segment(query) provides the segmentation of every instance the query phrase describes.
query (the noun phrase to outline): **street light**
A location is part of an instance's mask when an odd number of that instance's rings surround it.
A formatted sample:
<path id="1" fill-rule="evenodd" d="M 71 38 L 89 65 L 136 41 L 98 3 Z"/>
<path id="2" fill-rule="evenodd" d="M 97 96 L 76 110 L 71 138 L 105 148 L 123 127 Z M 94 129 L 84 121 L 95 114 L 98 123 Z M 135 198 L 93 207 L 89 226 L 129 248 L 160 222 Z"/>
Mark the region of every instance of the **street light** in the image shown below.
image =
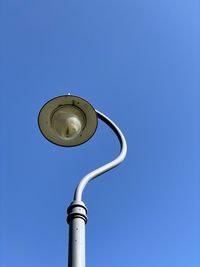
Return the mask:
<path id="1" fill-rule="evenodd" d="M 82 199 L 83 191 L 88 182 L 100 175 L 119 165 L 125 158 L 127 151 L 127 144 L 124 136 L 118 127 L 106 116 L 102 113 L 94 109 L 90 103 L 80 97 L 69 95 L 65 95 L 54 98 L 47 102 L 41 109 L 38 118 L 38 122 L 40 130 L 46 139 L 54 144 L 66 147 L 77 146 L 89 140 L 94 134 L 97 128 L 98 122 L 98 118 L 108 125 L 115 133 L 119 140 L 121 149 L 119 155 L 114 160 L 91 172 L 82 178 L 75 190 L 73 202 L 70 205 L 67 211 L 68 214 L 67 221 L 69 225 L 69 240 L 68 263 L 68 267 L 85 267 L 85 225 L 87 222 L 87 209 Z"/>

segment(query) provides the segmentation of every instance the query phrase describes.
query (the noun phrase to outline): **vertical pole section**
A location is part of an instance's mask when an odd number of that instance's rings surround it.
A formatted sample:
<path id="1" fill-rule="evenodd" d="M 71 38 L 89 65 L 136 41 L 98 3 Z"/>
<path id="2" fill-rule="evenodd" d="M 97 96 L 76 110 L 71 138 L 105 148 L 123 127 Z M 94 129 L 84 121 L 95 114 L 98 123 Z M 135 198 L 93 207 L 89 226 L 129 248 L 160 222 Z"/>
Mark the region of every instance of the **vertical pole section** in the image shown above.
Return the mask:
<path id="1" fill-rule="evenodd" d="M 70 205 L 67 211 L 68 214 L 67 221 L 69 225 L 69 239 L 68 258 L 68 267 L 85 267 L 85 226 L 87 222 L 87 209 L 85 205 L 82 201 L 73 201 Z"/>

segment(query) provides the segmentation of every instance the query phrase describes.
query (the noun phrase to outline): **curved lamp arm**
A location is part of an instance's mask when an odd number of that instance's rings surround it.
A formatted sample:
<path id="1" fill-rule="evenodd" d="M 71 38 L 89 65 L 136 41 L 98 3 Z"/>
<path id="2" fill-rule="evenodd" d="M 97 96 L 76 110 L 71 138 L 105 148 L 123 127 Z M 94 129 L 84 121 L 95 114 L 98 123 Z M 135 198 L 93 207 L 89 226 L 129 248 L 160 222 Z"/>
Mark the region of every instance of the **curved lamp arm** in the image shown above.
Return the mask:
<path id="1" fill-rule="evenodd" d="M 89 182 L 100 175 L 112 169 L 118 165 L 125 159 L 127 151 L 127 144 L 124 136 L 120 129 L 119 129 L 115 123 L 102 113 L 96 110 L 99 119 L 100 119 L 110 127 L 114 132 L 118 138 L 121 148 L 120 153 L 117 158 L 112 161 L 93 171 L 88 174 L 82 178 L 77 187 L 75 191 L 74 197 L 74 201 L 82 201 L 82 197 L 83 191 L 88 182 Z"/>

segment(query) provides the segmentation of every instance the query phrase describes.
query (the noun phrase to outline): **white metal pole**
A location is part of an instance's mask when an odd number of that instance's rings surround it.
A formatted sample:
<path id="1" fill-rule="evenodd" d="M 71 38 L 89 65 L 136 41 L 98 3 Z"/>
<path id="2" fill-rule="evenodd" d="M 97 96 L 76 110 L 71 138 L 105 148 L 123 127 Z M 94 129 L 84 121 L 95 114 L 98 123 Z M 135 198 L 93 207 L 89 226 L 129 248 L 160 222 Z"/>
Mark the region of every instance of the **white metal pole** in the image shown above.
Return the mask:
<path id="1" fill-rule="evenodd" d="M 85 267 L 85 225 L 87 222 L 87 209 L 85 205 L 82 201 L 82 194 L 84 189 L 88 182 L 89 182 L 98 176 L 112 169 L 118 165 L 123 161 L 126 156 L 127 150 L 127 144 L 124 136 L 120 129 L 119 129 L 115 123 L 102 113 L 96 110 L 99 119 L 105 122 L 115 133 L 120 143 L 121 147 L 120 153 L 116 159 L 91 172 L 82 178 L 77 187 L 75 191 L 74 197 L 74 201 L 70 205 L 68 209 L 68 216 L 67 221 L 69 225 L 69 246 L 68 263 L 68 267 Z"/>
<path id="2" fill-rule="evenodd" d="M 69 248 L 68 255 L 68 266 L 71 267 L 85 267 L 85 225 L 87 222 L 87 210 L 83 202 L 73 201 L 70 205 L 67 211 L 68 212 L 68 216 L 67 221 L 69 225 L 69 239 L 68 250 Z"/>

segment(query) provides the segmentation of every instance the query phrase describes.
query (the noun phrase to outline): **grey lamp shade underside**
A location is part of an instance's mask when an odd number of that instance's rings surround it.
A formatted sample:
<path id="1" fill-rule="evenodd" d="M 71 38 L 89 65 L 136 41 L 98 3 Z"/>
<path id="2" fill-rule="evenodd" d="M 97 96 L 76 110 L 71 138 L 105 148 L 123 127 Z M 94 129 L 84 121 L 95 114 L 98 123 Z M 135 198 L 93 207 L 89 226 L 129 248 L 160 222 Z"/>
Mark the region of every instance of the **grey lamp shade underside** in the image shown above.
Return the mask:
<path id="1" fill-rule="evenodd" d="M 90 103 L 83 99 L 79 97 L 70 95 L 64 95 L 52 99 L 45 104 L 41 109 L 38 116 L 38 122 L 39 128 L 45 138 L 49 141 L 57 145 L 67 147 L 76 146 L 81 144 L 89 140 L 93 135 L 97 129 L 98 121 L 97 113 Z"/>

